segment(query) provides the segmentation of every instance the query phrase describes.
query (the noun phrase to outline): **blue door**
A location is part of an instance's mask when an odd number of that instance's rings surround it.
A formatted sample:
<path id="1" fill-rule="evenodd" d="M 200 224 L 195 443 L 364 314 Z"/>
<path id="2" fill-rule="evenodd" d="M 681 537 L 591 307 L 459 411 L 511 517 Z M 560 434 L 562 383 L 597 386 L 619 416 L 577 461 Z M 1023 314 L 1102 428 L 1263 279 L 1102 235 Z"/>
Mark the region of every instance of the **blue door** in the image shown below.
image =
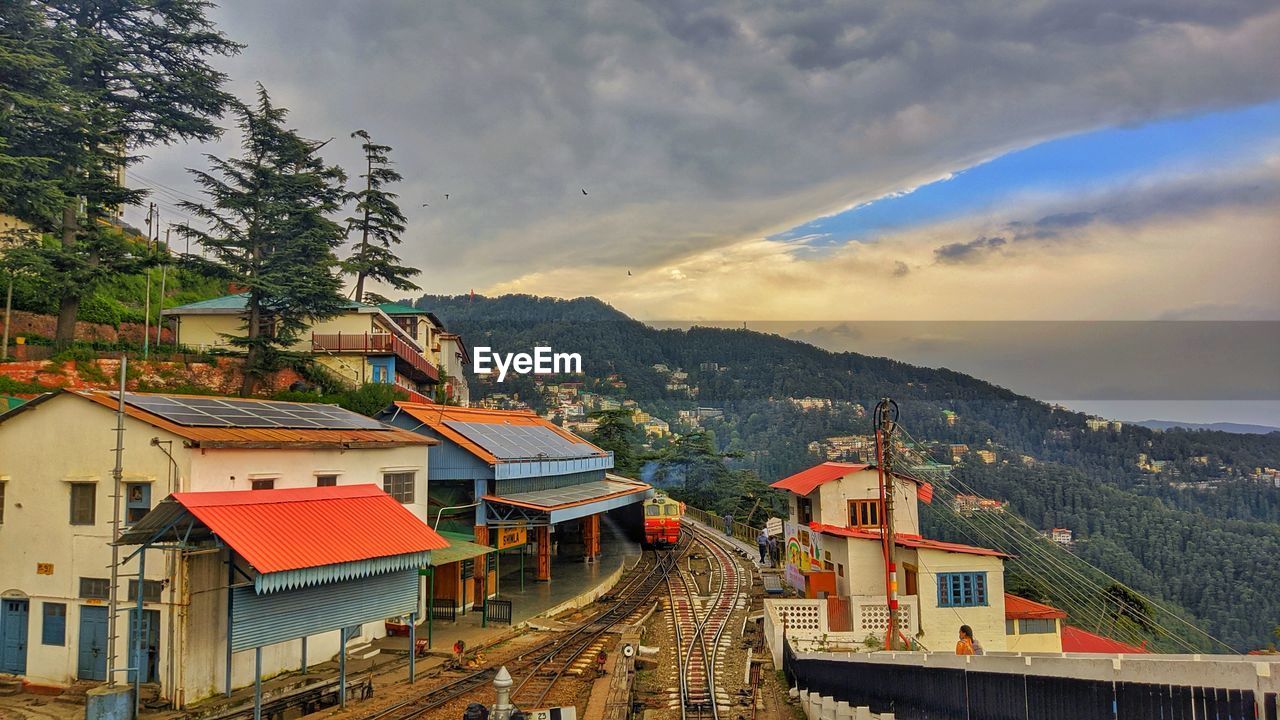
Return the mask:
<path id="1" fill-rule="evenodd" d="M 102 681 L 106 679 L 107 641 L 108 615 L 106 606 L 80 606 L 79 611 L 78 660 L 77 679 Z"/>
<path id="2" fill-rule="evenodd" d="M 26 656 L 28 625 L 28 601 L 24 599 L 4 599 L 0 604 L 0 672 L 24 675 L 26 671 Z"/>
<path id="3" fill-rule="evenodd" d="M 138 612 L 136 608 L 129 611 L 129 633 L 131 652 L 127 666 L 131 668 L 141 668 L 141 682 L 146 683 L 154 682 L 158 679 L 159 645 L 159 610 L 143 610 L 141 628 L 138 623 Z M 136 675 L 132 669 L 128 674 L 128 681 L 133 683 Z"/>

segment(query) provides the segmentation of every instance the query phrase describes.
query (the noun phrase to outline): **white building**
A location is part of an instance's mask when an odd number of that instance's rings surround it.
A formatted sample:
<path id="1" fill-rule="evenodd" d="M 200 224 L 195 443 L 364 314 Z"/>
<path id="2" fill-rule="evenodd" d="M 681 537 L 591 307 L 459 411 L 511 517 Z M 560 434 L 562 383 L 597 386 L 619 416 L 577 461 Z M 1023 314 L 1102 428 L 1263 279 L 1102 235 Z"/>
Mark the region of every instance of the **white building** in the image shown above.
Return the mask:
<path id="1" fill-rule="evenodd" d="M 56 685 L 106 678 L 107 605 L 110 572 L 116 399 L 111 392 L 64 392 L 45 395 L 0 416 L 0 586 L 4 655 L 0 671 L 21 675 L 34 682 Z M 126 395 L 121 513 L 122 525 L 131 526 L 172 493 L 297 488 L 372 484 L 384 489 L 421 521 L 427 521 L 427 449 L 432 440 L 329 405 L 131 393 Z M 152 551 L 145 570 L 143 627 L 147 636 L 143 681 L 160 685 L 160 694 L 180 706 L 212 694 L 225 686 L 225 634 L 214 631 L 227 609 L 199 613 L 199 603 L 219 594 L 192 596 L 191 567 L 201 558 Z M 135 613 L 136 580 L 120 581 L 116 656 L 123 660 Z M 297 642 L 263 648 L 263 675 L 298 669 L 302 650 Z M 311 660 L 327 659 L 338 652 L 337 633 L 311 638 Z M 254 682 L 252 657 L 234 656 L 231 685 L 244 686 Z M 367 623 L 360 632 L 366 639 L 386 634 L 381 624 Z M 121 573 L 137 573 L 136 567 L 124 566 Z"/>

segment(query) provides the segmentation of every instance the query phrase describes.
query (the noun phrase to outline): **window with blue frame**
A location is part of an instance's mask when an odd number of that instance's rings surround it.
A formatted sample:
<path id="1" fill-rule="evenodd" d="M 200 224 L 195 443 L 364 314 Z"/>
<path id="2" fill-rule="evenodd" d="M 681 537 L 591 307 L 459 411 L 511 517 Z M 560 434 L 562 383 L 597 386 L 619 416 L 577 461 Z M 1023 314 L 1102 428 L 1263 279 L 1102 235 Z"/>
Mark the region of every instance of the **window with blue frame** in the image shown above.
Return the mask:
<path id="1" fill-rule="evenodd" d="M 65 645 L 66 604 L 46 602 L 43 605 L 42 644 L 60 646 Z"/>
<path id="2" fill-rule="evenodd" d="M 938 607 L 963 607 L 988 606 L 987 587 L 987 572 L 964 572 L 962 573 L 939 573 L 938 578 Z"/>
<path id="3" fill-rule="evenodd" d="M 125 524 L 130 525 L 140 520 L 150 509 L 150 503 L 151 487 L 150 483 L 127 483 L 126 488 L 126 503 Z"/>

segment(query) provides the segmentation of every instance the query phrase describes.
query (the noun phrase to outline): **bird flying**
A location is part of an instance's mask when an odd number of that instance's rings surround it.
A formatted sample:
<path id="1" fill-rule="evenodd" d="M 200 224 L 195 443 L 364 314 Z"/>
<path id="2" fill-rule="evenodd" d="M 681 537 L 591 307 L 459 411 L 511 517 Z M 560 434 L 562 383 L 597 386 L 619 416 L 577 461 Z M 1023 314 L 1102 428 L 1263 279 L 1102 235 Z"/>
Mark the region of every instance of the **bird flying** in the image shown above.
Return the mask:
<path id="1" fill-rule="evenodd" d="M 588 194 L 584 187 L 581 191 L 584 196 L 587 196 Z"/>

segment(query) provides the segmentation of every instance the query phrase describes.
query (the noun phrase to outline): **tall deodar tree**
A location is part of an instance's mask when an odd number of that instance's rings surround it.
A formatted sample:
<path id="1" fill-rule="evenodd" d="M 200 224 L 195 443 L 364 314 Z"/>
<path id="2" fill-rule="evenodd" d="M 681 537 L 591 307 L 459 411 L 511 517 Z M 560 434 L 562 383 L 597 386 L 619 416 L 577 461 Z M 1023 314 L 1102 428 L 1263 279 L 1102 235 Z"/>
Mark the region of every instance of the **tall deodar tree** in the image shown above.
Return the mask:
<path id="1" fill-rule="evenodd" d="M 402 265 L 392 246 L 401 242 L 400 235 L 404 232 L 406 219 L 396 201 L 398 195 L 388 190 L 389 185 L 402 180 L 402 176 L 393 168 L 389 156 L 392 147 L 374 142 L 368 132 L 362 129 L 354 132 L 351 137 L 361 138 L 366 161 L 366 172 L 361 176 L 365 181 L 365 188 L 351 195 L 355 202 L 355 215 L 347 219 L 348 231 L 359 235 L 359 241 L 351 255 L 343 264 L 345 271 L 355 277 L 355 300 L 367 301 L 365 286 L 368 279 L 380 281 L 402 291 L 419 289 L 410 279 L 421 272 L 417 269 Z"/>

